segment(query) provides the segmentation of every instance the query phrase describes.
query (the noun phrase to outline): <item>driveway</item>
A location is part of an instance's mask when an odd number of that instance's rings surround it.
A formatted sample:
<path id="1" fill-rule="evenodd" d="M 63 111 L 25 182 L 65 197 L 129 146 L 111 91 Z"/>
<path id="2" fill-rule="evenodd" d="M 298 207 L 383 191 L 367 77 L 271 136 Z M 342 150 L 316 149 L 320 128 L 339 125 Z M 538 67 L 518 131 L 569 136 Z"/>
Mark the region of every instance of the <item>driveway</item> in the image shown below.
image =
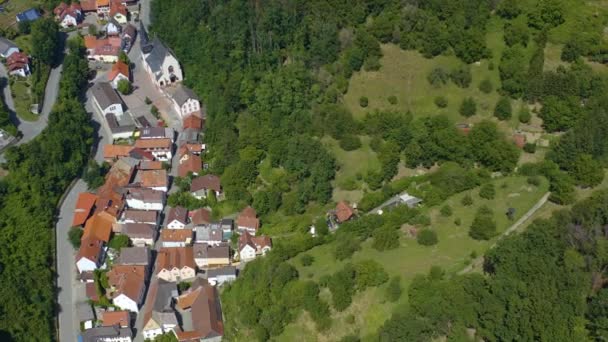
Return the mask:
<path id="1" fill-rule="evenodd" d="M 87 184 L 79 179 L 74 186 L 68 193 L 61 206 L 56 226 L 56 253 L 58 305 L 59 341 L 77 341 L 77 337 L 80 330 L 77 314 L 75 310 L 76 304 L 86 301 L 85 288 L 84 284 L 76 280 L 75 261 L 75 252 L 68 240 L 68 232 L 71 227 L 74 209 L 79 193 L 87 190 Z"/>

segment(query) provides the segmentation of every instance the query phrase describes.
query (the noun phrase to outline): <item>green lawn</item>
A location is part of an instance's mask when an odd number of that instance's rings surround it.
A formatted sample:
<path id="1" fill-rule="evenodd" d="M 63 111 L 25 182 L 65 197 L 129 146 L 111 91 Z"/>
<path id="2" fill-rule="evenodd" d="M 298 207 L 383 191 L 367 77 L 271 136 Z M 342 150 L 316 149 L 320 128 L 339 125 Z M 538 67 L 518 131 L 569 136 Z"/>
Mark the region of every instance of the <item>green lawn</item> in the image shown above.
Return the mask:
<path id="1" fill-rule="evenodd" d="M 364 183 L 361 179 L 371 170 L 380 170 L 380 165 L 376 153 L 372 151 L 369 145 L 370 138 L 367 136 L 361 136 L 362 147 L 354 151 L 345 151 L 339 145 L 338 141 L 327 136 L 322 139 L 322 143 L 328 148 L 336 159 L 338 167 L 336 175 L 333 197 L 334 201 L 346 200 L 350 202 L 357 202 L 362 198 Z M 355 185 L 356 189 L 349 188 L 346 183 L 351 183 Z"/>
<path id="2" fill-rule="evenodd" d="M 30 89 L 29 79 L 15 78 L 15 80 L 11 85 L 11 90 L 13 97 L 15 105 L 15 110 L 20 119 L 27 121 L 34 121 L 38 120 L 38 115 L 34 114 L 30 112 L 30 107 L 33 102 L 31 98 Z"/>
<path id="3" fill-rule="evenodd" d="M 447 218 L 441 216 L 438 212 L 441 206 L 423 209 L 432 217 L 432 228 L 438 233 L 439 243 L 432 247 L 424 247 L 417 244 L 415 240 L 402 236 L 399 247 L 389 251 L 379 252 L 373 249 L 369 240 L 363 243 L 363 248 L 353 256 L 353 260 L 373 259 L 381 263 L 390 275 L 401 275 L 402 285 L 404 290 L 416 274 L 426 273 L 434 265 L 442 266 L 448 273 L 454 273 L 464 268 L 471 260 L 470 254 L 474 251 L 480 256 L 494 243 L 497 238 L 487 241 L 475 241 L 468 236 L 468 230 L 478 207 L 484 204 L 493 209 L 499 233 L 505 230 L 515 221 L 509 221 L 504 213 L 511 207 L 516 208 L 516 219 L 523 215 L 546 193 L 549 184 L 544 180 L 540 187 L 529 186 L 526 177 L 511 176 L 495 180 L 496 196 L 495 200 L 484 200 L 479 198 L 477 189 L 453 196 L 446 201 L 452 207 L 454 214 Z M 405 292 L 399 304 L 384 302 L 383 296 L 384 286 L 376 289 L 370 289 L 355 296 L 353 303 L 345 312 L 333 314 L 334 323 L 329 331 L 319 334 L 305 314 L 287 327 L 284 333 L 276 340 L 281 341 L 293 340 L 295 336 L 304 341 L 334 341 L 347 334 L 354 332 L 354 326 L 360 327 L 359 335 L 367 341 L 390 315 L 395 305 L 403 304 L 408 299 Z M 332 253 L 334 246 L 330 244 L 317 247 L 306 253 L 316 258 L 311 266 L 303 268 L 297 256 L 291 262 L 297 268 L 302 279 L 318 280 L 321 276 L 333 273 L 342 267 L 344 263 L 335 260 Z M 471 207 L 462 207 L 461 200 L 468 192 L 473 197 L 474 203 Z M 342 320 L 350 314 L 356 316 L 356 325 L 345 324 Z M 460 218 L 462 223 L 459 227 L 454 224 L 455 218 Z"/>
<path id="4" fill-rule="evenodd" d="M 16 14 L 20 12 L 28 9 L 40 4 L 42 2 L 35 0 L 6 0 L 4 1 L 0 1 L 0 5 L 4 6 L 4 12 L 0 13 L 0 27 L 5 28 L 5 27 L 14 26 L 16 30 Z"/>

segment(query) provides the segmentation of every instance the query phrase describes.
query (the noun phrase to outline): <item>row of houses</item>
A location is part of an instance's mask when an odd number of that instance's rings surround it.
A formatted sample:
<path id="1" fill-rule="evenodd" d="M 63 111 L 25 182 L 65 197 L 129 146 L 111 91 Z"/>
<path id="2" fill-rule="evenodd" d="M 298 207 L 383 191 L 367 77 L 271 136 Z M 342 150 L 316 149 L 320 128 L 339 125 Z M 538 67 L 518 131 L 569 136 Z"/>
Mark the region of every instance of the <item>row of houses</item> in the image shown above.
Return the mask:
<path id="1" fill-rule="evenodd" d="M 31 74 L 30 65 L 30 57 L 25 53 L 20 51 L 19 47 L 11 41 L 5 38 L 0 37 L 0 55 L 5 61 L 5 65 L 8 71 L 9 75 L 19 76 L 26 77 Z"/>

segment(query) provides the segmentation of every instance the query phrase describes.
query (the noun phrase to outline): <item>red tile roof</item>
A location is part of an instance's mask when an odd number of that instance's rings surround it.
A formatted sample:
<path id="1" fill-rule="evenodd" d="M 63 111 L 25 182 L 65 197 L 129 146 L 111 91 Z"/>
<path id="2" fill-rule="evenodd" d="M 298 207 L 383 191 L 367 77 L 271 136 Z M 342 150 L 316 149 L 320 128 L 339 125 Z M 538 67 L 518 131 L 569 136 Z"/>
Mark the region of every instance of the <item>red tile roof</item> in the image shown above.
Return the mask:
<path id="1" fill-rule="evenodd" d="M 95 203 L 98 197 L 96 195 L 86 192 L 79 194 L 76 204 L 73 219 L 72 226 L 79 226 L 84 225 L 91 213 L 95 205 Z"/>
<path id="2" fill-rule="evenodd" d="M 97 263 L 103 246 L 103 241 L 92 237 L 86 238 L 82 238 L 80 247 L 76 256 L 76 262 L 82 258 L 86 258 Z M 74 229 L 79 229 L 77 228 L 71 228 Z"/>
<path id="3" fill-rule="evenodd" d="M 239 251 L 241 251 L 244 246 L 248 245 L 257 251 L 261 250 L 265 247 L 272 247 L 272 241 L 270 237 L 266 236 L 254 236 L 248 232 L 244 232 L 243 234 L 239 236 Z"/>
<path id="4" fill-rule="evenodd" d="M 222 336 L 224 332 L 224 328 L 218 298 L 217 290 L 205 281 L 189 291 L 188 293 L 184 294 L 177 298 L 177 306 L 182 310 L 190 310 L 191 314 L 187 318 L 189 321 L 187 325 L 191 326 L 191 330 L 185 331 L 178 331 L 175 333 L 178 341 L 192 341 Z"/>
<path id="5" fill-rule="evenodd" d="M 186 129 L 190 128 L 193 129 L 202 129 L 203 123 L 203 119 L 196 115 L 192 114 L 188 116 L 183 120 L 183 128 Z"/>
<path id="6" fill-rule="evenodd" d="M 164 269 L 170 270 L 175 267 L 176 268 L 181 269 L 187 266 L 195 270 L 196 264 L 195 266 L 193 251 L 192 247 L 172 247 L 170 248 L 162 248 L 159 250 L 156 262 L 156 272 L 160 272 L 163 268 Z"/>
<path id="7" fill-rule="evenodd" d="M 240 213 L 238 217 L 236 222 L 238 227 L 244 227 L 252 229 L 256 231 L 259 229 L 259 219 L 257 218 L 257 214 L 255 210 L 250 206 L 248 206 Z"/>
<path id="8" fill-rule="evenodd" d="M 102 315 L 101 319 L 102 323 L 102 326 L 111 326 L 118 325 L 121 327 L 126 328 L 130 327 L 130 315 L 128 311 L 116 311 L 112 312 L 106 311 Z"/>
<path id="9" fill-rule="evenodd" d="M 119 74 L 121 74 L 127 78 L 130 79 L 130 72 L 129 65 L 121 61 L 117 61 L 119 62 L 114 63 L 109 73 L 108 74 L 108 79 L 109 81 L 113 81 Z"/>
<path id="10" fill-rule="evenodd" d="M 86 283 L 85 287 L 86 297 L 94 301 L 98 301 L 99 299 L 95 283 L 91 283 L 93 282 L 89 283 Z"/>
<path id="11" fill-rule="evenodd" d="M 348 220 L 354 215 L 354 211 L 353 210 L 346 202 L 342 201 L 337 204 L 336 209 L 336 216 L 339 223 L 344 222 Z"/>
<path id="12" fill-rule="evenodd" d="M 101 212 L 96 214 L 90 219 L 86 222 L 82 238 L 83 240 L 92 238 L 103 241 L 107 243 L 109 241 L 112 230 L 112 225 L 116 221 L 109 215 Z"/>
<path id="13" fill-rule="evenodd" d="M 122 145 L 106 144 L 103 148 L 103 153 L 104 159 L 117 159 L 123 157 L 127 157 L 133 148 L 133 146 L 127 145 Z"/>
<path id="14" fill-rule="evenodd" d="M 140 139 L 136 140 L 135 145 L 135 147 L 145 149 L 143 150 L 152 149 L 170 149 L 172 144 L 171 139 L 165 138 L 159 138 L 155 139 Z"/>
<path id="15" fill-rule="evenodd" d="M 166 228 L 161 230 L 161 241 L 166 242 L 187 242 L 188 239 L 192 239 L 193 233 L 191 229 L 166 229 Z"/>
<path id="16" fill-rule="evenodd" d="M 211 213 L 208 209 L 201 208 L 191 212 L 190 211 L 191 221 L 194 225 L 199 225 L 210 224 L 211 222 Z"/>
<path id="17" fill-rule="evenodd" d="M 114 298 L 122 294 L 123 294 L 137 303 L 140 304 L 143 296 L 143 291 L 145 284 L 145 280 L 146 270 L 145 266 L 118 265 L 114 265 L 111 270 L 107 274 L 108 278 L 108 282 L 113 290 L 108 293 L 109 297 Z"/>
<path id="18" fill-rule="evenodd" d="M 212 190 L 217 192 L 221 192 L 221 183 L 220 178 L 216 175 L 210 174 L 205 175 L 193 178 L 191 184 L 191 188 L 190 188 L 193 192 L 205 189 Z M 255 219 L 256 214 L 254 210 L 253 215 Z"/>
<path id="19" fill-rule="evenodd" d="M 190 173 L 197 174 L 202 171 L 202 160 L 200 156 L 195 155 L 191 153 L 187 153 L 186 155 L 180 158 L 178 168 L 178 176 L 182 177 L 186 177 Z"/>
<path id="20" fill-rule="evenodd" d="M 88 12 L 93 11 L 97 11 L 97 5 L 96 0 L 81 0 L 80 3 L 81 6 L 83 11 Z"/>

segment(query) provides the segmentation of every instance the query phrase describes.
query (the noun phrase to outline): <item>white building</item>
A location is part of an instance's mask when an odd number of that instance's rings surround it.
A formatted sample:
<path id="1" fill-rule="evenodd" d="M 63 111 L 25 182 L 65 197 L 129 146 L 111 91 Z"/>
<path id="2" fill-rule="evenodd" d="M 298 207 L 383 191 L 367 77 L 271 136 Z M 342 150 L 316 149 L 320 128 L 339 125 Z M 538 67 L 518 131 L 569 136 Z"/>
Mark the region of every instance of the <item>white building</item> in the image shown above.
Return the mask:
<path id="1" fill-rule="evenodd" d="M 175 83 L 183 81 L 183 73 L 178 60 L 170 50 L 158 39 L 154 39 L 151 50 L 147 53 L 142 54 L 144 68 L 147 72 L 153 82 L 157 87 L 162 88 Z"/>
<path id="2" fill-rule="evenodd" d="M 169 94 L 171 100 L 175 111 L 181 115 L 182 119 L 188 116 L 189 114 L 200 111 L 200 102 L 198 98 L 194 92 L 190 89 L 186 87 L 179 83 L 178 85 L 171 87 L 166 88 L 166 92 Z"/>
<path id="3" fill-rule="evenodd" d="M 226 266 L 224 267 L 207 270 L 207 279 L 210 285 L 215 286 L 220 286 L 226 283 L 236 280 L 237 276 L 237 272 L 236 267 L 232 266 Z"/>
<path id="4" fill-rule="evenodd" d="M 128 207 L 133 209 L 140 210 L 151 210 L 160 211 L 164 208 L 165 200 L 165 192 L 144 188 L 137 188 L 135 189 L 130 189 L 126 197 Z"/>
<path id="5" fill-rule="evenodd" d="M 92 87 L 93 103 L 97 111 L 104 117 L 108 114 L 113 114 L 116 116 L 120 116 L 124 114 L 123 105 L 122 99 L 120 97 L 110 84 L 106 82 L 98 82 Z"/>

